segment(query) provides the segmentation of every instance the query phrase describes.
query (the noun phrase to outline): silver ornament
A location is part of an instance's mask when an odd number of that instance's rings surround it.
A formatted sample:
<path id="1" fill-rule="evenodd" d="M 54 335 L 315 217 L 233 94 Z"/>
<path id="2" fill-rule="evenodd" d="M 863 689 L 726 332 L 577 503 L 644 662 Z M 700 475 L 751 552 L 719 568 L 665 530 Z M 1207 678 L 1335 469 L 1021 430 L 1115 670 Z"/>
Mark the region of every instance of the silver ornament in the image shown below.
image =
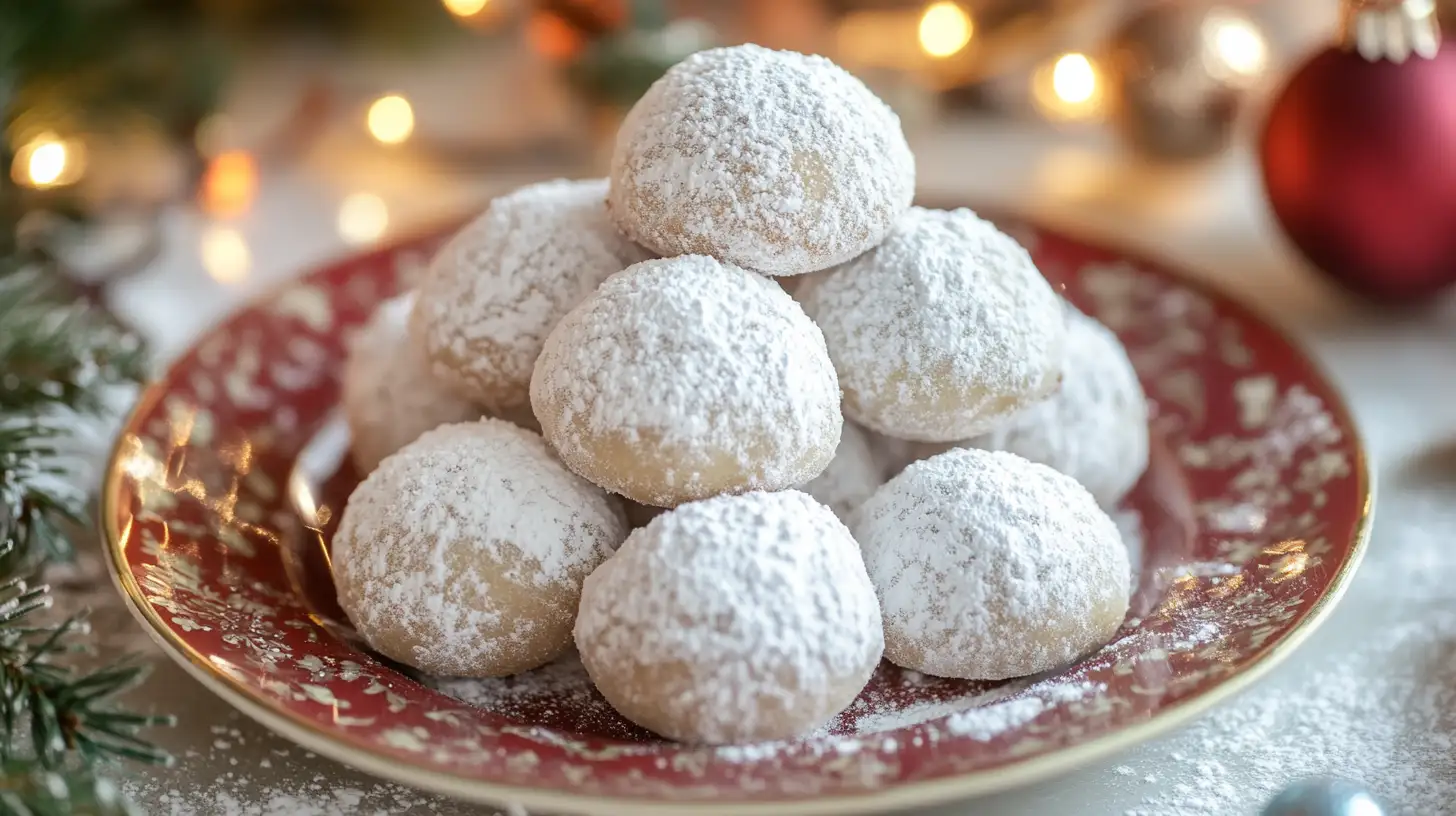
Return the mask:
<path id="1" fill-rule="evenodd" d="M 1358 784 L 1341 779 L 1309 779 L 1294 783 L 1279 794 L 1261 811 L 1261 816 L 1385 816 L 1386 811 L 1370 791 Z"/>
<path id="2" fill-rule="evenodd" d="M 1222 0 L 1196 0 L 1184 3 L 1158 3 L 1130 18 L 1113 37 L 1104 60 L 1114 123 L 1132 147 L 1150 155 L 1171 158 L 1195 158 L 1215 154 L 1229 144 L 1241 109 L 1268 69 L 1268 41 L 1256 22 L 1244 12 Z"/>

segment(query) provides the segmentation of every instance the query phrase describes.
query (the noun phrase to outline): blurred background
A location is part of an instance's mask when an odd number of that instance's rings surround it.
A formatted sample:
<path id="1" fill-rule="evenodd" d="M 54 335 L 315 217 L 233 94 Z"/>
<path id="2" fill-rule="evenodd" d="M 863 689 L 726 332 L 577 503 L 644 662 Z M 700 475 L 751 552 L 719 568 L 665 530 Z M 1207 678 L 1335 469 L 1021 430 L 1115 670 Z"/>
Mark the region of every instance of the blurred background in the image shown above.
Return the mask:
<path id="1" fill-rule="evenodd" d="M 167 356 L 241 298 L 308 263 L 463 215 L 500 189 L 542 176 L 602 174 L 619 117 L 666 67 L 701 47 L 747 41 L 828 55 L 862 78 L 899 112 L 917 153 L 927 195 L 1115 231 L 1136 245 L 1139 222 L 1213 220 L 1208 199 L 1228 196 L 1230 154 L 1249 154 L 1262 113 L 1302 60 L 1332 42 L 1341 19 L 1338 0 L 1182 0 L 774 0 L 649 2 L 645 0 L 51 0 L 0 3 L 0 166 L 5 168 L 0 218 L 26 240 L 45 241 L 77 287 L 126 316 Z M 1256 190 L 1242 188 L 1254 227 L 1267 226 Z"/>
<path id="2" fill-rule="evenodd" d="M 73 403 L 119 341 L 82 335 L 73 311 L 5 322 L 22 286 L 85 302 L 143 338 L 153 365 L 163 365 L 236 306 L 311 266 L 474 215 L 491 196 L 544 177 L 604 175 L 619 119 L 664 69 L 700 48 L 748 42 L 827 55 L 863 79 L 899 113 L 916 157 L 923 201 L 1011 214 L 1169 261 L 1262 310 L 1310 343 L 1351 397 L 1379 466 L 1437 455 L 1449 471 L 1452 446 L 1450 351 L 1456 332 L 1456 265 L 1456 37 L 1435 52 L 1432 14 L 1456 26 L 1456 0 L 370 0 L 0 0 L 0 432 L 18 373 L 41 382 L 30 401 Z M 205 760 L 191 749 L 221 741 L 238 717 L 169 665 L 138 693 L 143 707 L 181 713 L 184 725 L 162 737 L 187 761 L 160 788 L 206 791 L 238 761 L 225 750 Z M 108 628 L 130 650 L 139 636 L 98 564 L 83 561 L 68 592 L 110 612 Z M 1081 807 L 1092 776 L 1025 794 Z M 1391 59 L 1373 60 L 1339 47 L 1359 14 L 1370 48 Z M 19 529 L 0 501 L 0 540 Z M 0 443 L 0 500 L 12 464 Z M 1054 812 L 1023 800 L 999 812 Z M 255 750 L 288 751 L 256 731 Z M 99 465 L 109 437 L 98 432 L 93 459 Z"/>

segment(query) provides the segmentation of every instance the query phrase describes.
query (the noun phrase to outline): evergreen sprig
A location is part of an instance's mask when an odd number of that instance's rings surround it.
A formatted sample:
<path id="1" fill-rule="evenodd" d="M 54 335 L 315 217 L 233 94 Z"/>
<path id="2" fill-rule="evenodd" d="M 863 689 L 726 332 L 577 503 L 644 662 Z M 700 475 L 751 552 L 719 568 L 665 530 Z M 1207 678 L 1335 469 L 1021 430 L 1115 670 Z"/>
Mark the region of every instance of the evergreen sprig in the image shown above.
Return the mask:
<path id="1" fill-rule="evenodd" d="M 88 630 L 84 611 L 56 623 L 41 619 L 52 603 L 47 586 L 30 587 L 23 578 L 51 561 L 70 558 L 72 536 L 85 529 L 87 491 L 78 486 L 71 466 L 77 424 L 107 411 L 107 392 L 118 384 L 142 378 L 144 361 L 141 345 L 96 306 L 79 297 L 54 259 L 21 245 L 16 231 L 27 204 L 9 179 L 7 151 L 0 147 L 0 816 L 82 813 L 103 816 L 134 813 L 113 784 L 96 774 L 94 765 L 107 758 L 169 763 L 170 757 L 138 736 L 141 729 L 171 723 L 171 718 L 135 714 L 118 707 L 116 698 L 145 678 L 146 667 L 127 660 L 82 672 L 77 666 Z M 5 58 L 14 45 L 13 30 L 0 32 L 0 115 L 16 74 Z"/>
<path id="2" fill-rule="evenodd" d="M 121 381 L 135 381 L 142 375 L 143 356 L 135 338 L 116 327 L 83 302 L 58 303 L 59 283 L 45 279 L 47 266 L 39 264 L 0 277 L 0 338 L 0 359 L 5 365 L 4 379 L 0 381 L 0 414 L 33 413 L 55 406 L 94 415 L 104 409 L 101 389 Z"/>
<path id="3" fill-rule="evenodd" d="M 124 759 L 156 764 L 170 763 L 168 754 L 136 736 L 143 729 L 173 723 L 171 717 L 134 714 L 115 707 L 116 698 L 145 679 L 148 667 L 125 661 L 84 673 L 78 672 L 68 658 L 86 650 L 74 636 L 88 633 L 84 612 L 70 617 L 56 626 L 33 625 L 30 618 L 51 605 L 48 587 L 29 587 L 22 579 L 12 579 L 0 584 L 0 720 L 6 736 L 0 743 L 0 759 L 8 763 L 29 760 L 50 771 L 90 765 L 105 759 Z"/>
<path id="4" fill-rule="evenodd" d="M 0 729 L 0 815 L 64 813 L 126 814 L 132 812 L 111 783 L 93 773 L 97 762 L 113 758 L 167 764 L 169 755 L 137 736 L 145 728 L 172 723 L 172 718 L 136 714 L 117 707 L 117 697 L 143 680 L 148 667 L 124 660 L 83 673 L 74 666 L 88 632 L 84 611 L 53 625 L 36 619 L 52 605 L 48 587 L 30 587 L 22 576 L 50 561 L 70 557 L 72 533 L 83 528 L 88 493 L 73 482 L 66 448 L 78 421 L 106 410 L 105 390 L 143 375 L 143 355 L 138 343 L 93 307 L 68 299 L 55 268 L 36 255 L 0 257 Z"/>
<path id="5" fill-rule="evenodd" d="M 0 816 L 141 816 L 141 812 L 124 799 L 114 783 L 85 769 L 76 769 L 66 773 L 49 770 L 32 763 L 0 762 Z"/>
<path id="6" fill-rule="evenodd" d="M 120 383 L 138 381 L 145 372 L 141 344 L 87 304 L 65 300 L 52 268 L 38 262 L 5 270 L 0 259 L 0 576 L 15 574 L 46 560 L 68 558 L 71 552 L 65 523 L 81 524 L 87 495 L 67 478 L 67 456 L 63 448 L 78 420 L 106 410 L 106 391 Z"/>

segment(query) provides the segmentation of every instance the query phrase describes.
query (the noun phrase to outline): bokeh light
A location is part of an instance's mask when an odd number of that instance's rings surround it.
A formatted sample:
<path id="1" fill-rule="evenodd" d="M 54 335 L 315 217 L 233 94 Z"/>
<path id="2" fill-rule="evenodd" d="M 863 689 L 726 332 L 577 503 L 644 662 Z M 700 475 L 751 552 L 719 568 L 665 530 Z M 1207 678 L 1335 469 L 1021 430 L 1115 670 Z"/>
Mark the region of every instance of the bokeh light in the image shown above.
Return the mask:
<path id="1" fill-rule="evenodd" d="M 1250 79 L 1263 75 L 1268 66 L 1269 56 L 1268 44 L 1262 32 L 1247 18 L 1226 14 L 1211 14 L 1205 25 L 1204 36 L 1211 63 L 1207 67 L 1217 77 Z"/>
<path id="2" fill-rule="evenodd" d="M 239 215 L 247 211 L 255 199 L 258 186 L 258 173 L 255 158 L 247 151 L 233 150 L 220 153 L 207 165 L 200 187 L 200 202 L 203 210 L 212 216 L 225 218 Z"/>
<path id="3" fill-rule="evenodd" d="M 378 195 L 367 192 L 357 192 L 348 196 L 342 201 L 337 214 L 337 228 L 340 235 L 347 243 L 357 246 L 371 244 L 379 240 L 388 228 L 389 216 L 387 205 Z"/>
<path id="4" fill-rule="evenodd" d="M 251 258 L 247 243 L 236 229 L 220 225 L 210 225 L 201 233 L 200 252 L 203 267 L 213 279 L 222 284 L 236 284 L 246 279 L 251 268 Z"/>
<path id="5" fill-rule="evenodd" d="M 1037 108 L 1050 119 L 1061 121 L 1078 121 L 1096 118 L 1101 112 L 1104 94 L 1101 77 L 1096 66 L 1087 55 L 1079 53 L 1067 53 L 1054 58 L 1036 72 L 1032 81 L 1032 98 Z"/>
<path id="6" fill-rule="evenodd" d="M 370 105 L 367 116 L 367 126 L 370 133 L 375 139 L 384 144 L 399 144 L 408 139 L 414 128 L 414 115 L 412 107 L 407 99 L 397 93 L 380 97 Z"/>
<path id="7" fill-rule="evenodd" d="M 447 11 L 458 17 L 467 18 L 480 13 L 489 4 L 490 0 L 443 0 L 443 4 Z"/>
<path id="8" fill-rule="evenodd" d="M 970 15 L 956 3 L 945 0 L 929 5 L 922 14 L 918 30 L 920 44 L 925 53 L 936 58 L 948 58 L 964 49 L 973 37 L 974 29 Z"/>
<path id="9" fill-rule="evenodd" d="M 84 151 L 79 143 L 62 139 L 52 132 L 46 132 L 38 135 L 24 144 L 16 151 L 11 168 L 12 179 L 19 185 L 42 189 L 61 186 L 73 183 L 80 178 L 84 165 Z"/>

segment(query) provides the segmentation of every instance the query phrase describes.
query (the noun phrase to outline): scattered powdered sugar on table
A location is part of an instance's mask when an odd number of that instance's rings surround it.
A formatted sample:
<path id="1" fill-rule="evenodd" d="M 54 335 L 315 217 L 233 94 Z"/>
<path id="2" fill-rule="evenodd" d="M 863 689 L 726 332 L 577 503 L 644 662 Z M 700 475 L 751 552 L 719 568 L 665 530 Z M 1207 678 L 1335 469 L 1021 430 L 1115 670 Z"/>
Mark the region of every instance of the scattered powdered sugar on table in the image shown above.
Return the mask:
<path id="1" fill-rule="evenodd" d="M 178 757 L 181 768 L 227 768 L 216 772 L 180 774 L 173 779 L 129 777 L 119 783 L 124 795 L 151 816 L 409 816 L 458 812 L 437 797 L 391 783 L 362 778 L 357 784 L 340 784 L 336 775 L 327 776 L 299 767 L 316 763 L 316 754 L 294 747 L 268 749 L 250 742 L 248 735 L 258 729 L 239 721 L 240 715 L 233 711 L 228 717 L 238 725 L 215 725 L 210 728 L 211 743 L 201 742 L 202 750 L 189 750 Z M 510 810 L 502 812 L 488 808 L 471 808 L 469 812 L 483 816 L 509 816 Z"/>
<path id="2" fill-rule="evenodd" d="M 1456 527 L 1456 514 L 1447 495 L 1434 493 L 1424 498 L 1401 497 L 1381 511 L 1402 519 L 1401 534 L 1374 537 L 1372 551 L 1342 607 L 1315 639 L 1337 645 L 1327 659 L 1224 705 L 1182 733 L 1152 748 L 1150 762 L 1172 756 L 1175 769 L 1145 780 L 1152 789 L 1126 816 L 1223 816 L 1255 813 L 1281 789 L 1300 778 L 1336 776 L 1368 786 L 1392 814 L 1423 816 L 1449 812 L 1456 799 L 1456 774 L 1452 773 L 1453 731 L 1456 727 L 1456 551 L 1451 548 L 1449 531 Z M 1112 771 L 1120 777 L 1131 777 L 1144 771 L 1130 764 Z M 1384 667 L 1373 677 L 1370 666 Z"/>

